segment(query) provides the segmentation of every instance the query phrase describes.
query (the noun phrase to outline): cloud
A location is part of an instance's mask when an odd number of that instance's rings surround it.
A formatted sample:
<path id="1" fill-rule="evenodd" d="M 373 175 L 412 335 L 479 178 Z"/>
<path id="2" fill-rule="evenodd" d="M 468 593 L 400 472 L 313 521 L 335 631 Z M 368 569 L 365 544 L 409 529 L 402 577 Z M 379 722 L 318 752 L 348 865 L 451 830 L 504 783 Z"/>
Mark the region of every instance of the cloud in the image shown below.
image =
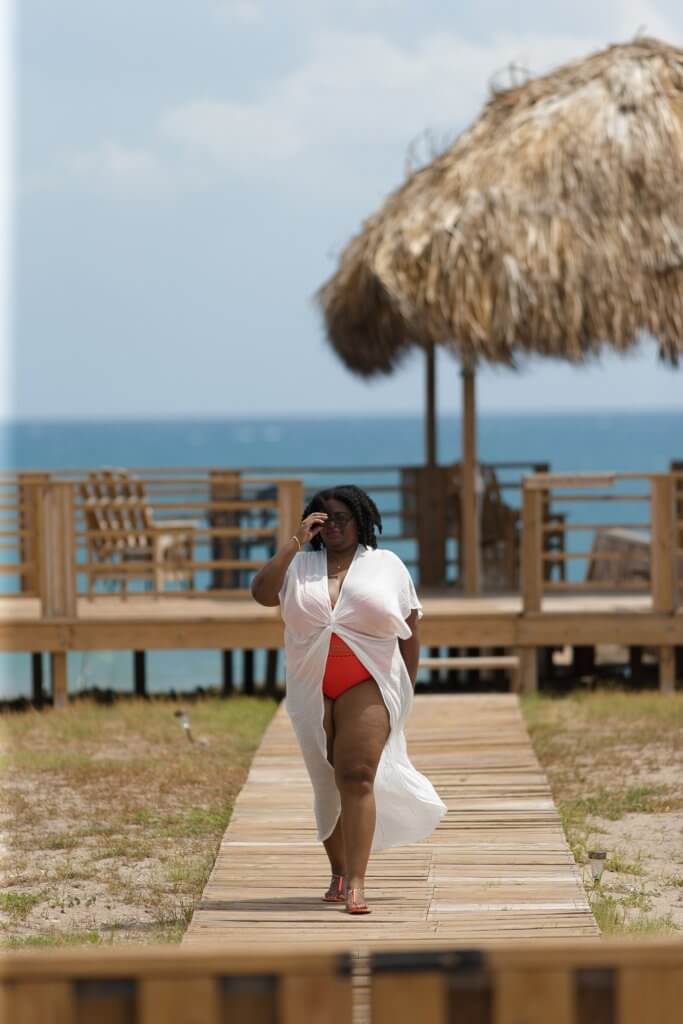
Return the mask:
<path id="1" fill-rule="evenodd" d="M 654 4 L 648 0 L 620 0 L 618 7 L 618 36 L 622 39 L 630 39 L 638 32 L 645 35 L 658 38 L 673 44 L 680 43 L 683 34 L 680 27 L 676 29 L 670 21 L 658 13 Z"/>
<path id="2" fill-rule="evenodd" d="M 263 22 L 265 18 L 265 13 L 262 0 L 213 0 L 213 8 L 215 13 L 220 19 L 229 23 L 258 24 Z"/>
<path id="3" fill-rule="evenodd" d="M 178 183 L 172 170 L 151 150 L 127 147 L 113 141 L 104 141 L 95 148 L 73 151 L 62 158 L 63 172 L 97 191 L 105 192 L 126 199 L 164 199 L 175 192 Z"/>
<path id="4" fill-rule="evenodd" d="M 509 80 L 513 65 L 537 74 L 603 46 L 607 40 L 593 36 L 588 28 L 583 35 L 545 33 L 500 34 L 483 43 L 450 33 L 434 33 L 403 46 L 376 32 L 323 31 L 311 37 L 307 59 L 298 67 L 266 83 L 260 96 L 247 100 L 202 96 L 162 111 L 146 148 L 135 149 L 110 140 L 89 151 L 72 154 L 68 162 L 72 174 L 120 197 L 161 198 L 178 191 L 209 187 L 231 176 L 278 182 L 279 186 L 301 188 L 320 181 L 328 192 L 354 186 L 350 178 L 374 171 L 388 151 L 398 167 L 414 141 L 426 133 L 440 145 L 451 139 L 477 116 L 494 80 L 499 85 Z M 617 38 L 631 38 L 642 25 L 649 32 L 675 41 L 676 33 L 648 0 L 619 0 L 613 12 Z M 264 9 L 253 0 L 222 0 L 217 6 L 239 18 Z"/>
<path id="5" fill-rule="evenodd" d="M 163 114 L 159 127 L 162 138 L 188 151 L 199 152 L 225 169 L 261 175 L 280 173 L 281 165 L 313 155 L 326 148 L 385 145 L 407 146 L 411 139 L 428 128 L 453 133 L 473 118 L 486 96 L 491 75 L 515 62 L 540 72 L 587 49 L 587 41 L 564 36 L 533 36 L 497 39 L 489 46 L 479 45 L 451 35 L 433 35 L 409 51 L 376 34 L 329 32 L 318 35 L 307 63 L 273 83 L 260 99 L 248 102 L 209 100 L 186 103 Z"/>

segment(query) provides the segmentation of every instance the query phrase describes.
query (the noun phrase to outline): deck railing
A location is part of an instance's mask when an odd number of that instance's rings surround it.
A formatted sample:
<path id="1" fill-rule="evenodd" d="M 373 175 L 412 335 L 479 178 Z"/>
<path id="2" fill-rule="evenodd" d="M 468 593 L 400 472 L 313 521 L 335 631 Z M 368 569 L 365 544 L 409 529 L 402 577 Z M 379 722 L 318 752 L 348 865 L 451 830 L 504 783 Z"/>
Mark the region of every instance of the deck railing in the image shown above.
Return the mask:
<path id="1" fill-rule="evenodd" d="M 62 589 L 72 587 L 69 569 L 56 574 L 55 565 L 74 558 L 76 569 L 75 593 L 95 600 L 115 588 L 124 598 L 144 587 L 159 597 L 237 597 L 246 595 L 251 575 L 271 556 L 280 540 L 293 532 L 305 501 L 317 490 L 344 479 L 358 481 L 376 501 L 385 524 L 381 540 L 403 558 L 421 585 L 458 585 L 461 574 L 458 465 L 436 467 L 356 466 L 318 467 L 264 467 L 247 475 L 240 469 L 190 468 L 33 471 L 0 475 L 3 556 L 0 560 L 3 594 L 36 598 L 49 592 L 49 607 L 69 611 Z M 485 465 L 494 516 L 502 512 L 505 522 L 492 521 L 485 539 L 498 558 L 498 532 L 504 542 L 500 565 L 505 567 L 507 588 L 515 589 L 519 558 L 518 525 L 522 475 L 525 470 L 547 470 L 547 465 L 518 462 Z M 73 550 L 65 550 L 65 525 L 75 519 Z M 49 543 L 40 544 L 48 529 L 54 531 Z"/>
<path id="2" fill-rule="evenodd" d="M 248 579 L 270 556 L 270 552 L 292 535 L 300 520 L 303 497 L 302 481 L 246 477 L 227 471 L 212 471 L 207 475 L 140 476 L 112 469 L 79 480 L 50 477 L 46 474 L 22 474 L 0 477 L 4 510 L 2 572 L 5 596 L 39 598 L 43 618 L 75 617 L 77 597 L 86 596 L 94 601 L 115 592 L 125 599 L 142 590 L 163 598 L 234 598 L 248 595 Z"/>
<path id="3" fill-rule="evenodd" d="M 525 478 L 522 520 L 522 595 L 524 613 L 540 612 L 543 597 L 553 593 L 615 592 L 650 595 L 653 611 L 669 613 L 681 606 L 683 586 L 683 509 L 680 497 L 683 487 L 683 471 L 665 474 L 603 473 L 561 474 L 537 474 Z M 567 541 L 562 552 L 549 552 L 544 544 L 544 532 L 550 528 L 543 520 L 543 509 L 549 501 L 556 508 L 567 508 L 566 520 L 552 528 L 574 536 L 590 534 L 593 546 Z M 579 560 L 586 567 L 581 580 L 550 580 L 545 569 L 549 562 L 565 563 Z M 615 504 L 637 506 L 642 512 L 637 518 L 621 516 L 617 519 L 610 510 Z"/>
<path id="4" fill-rule="evenodd" d="M 306 496 L 340 476 L 354 467 L 338 467 L 332 471 L 312 468 L 308 480 L 273 476 L 270 469 L 252 477 L 235 470 L 111 470 L 85 475 L 34 473 L 6 474 L 0 477 L 2 556 L 0 570 L 4 595 L 40 598 L 44 617 L 72 617 L 79 595 L 97 600 L 115 591 L 125 598 L 143 589 L 162 598 L 246 597 L 251 576 L 295 530 Z M 524 612 L 539 611 L 543 595 L 600 591 L 651 595 L 654 610 L 668 611 L 681 606 L 683 533 L 683 470 L 666 474 L 534 474 L 499 486 L 522 491 L 521 512 L 505 504 L 511 550 L 503 553 L 506 566 L 516 573 L 521 543 L 521 577 L 518 585 L 499 588 L 522 593 Z M 420 548 L 430 495 L 429 482 L 415 471 L 398 473 L 397 467 L 371 467 L 375 475 L 366 484 L 388 523 L 382 540 L 409 563 L 429 561 L 423 551 L 411 559 L 405 548 Z M 457 578 L 442 575 L 437 582 L 457 586 Z M 451 537 L 456 549 L 449 561 L 458 562 L 457 538 Z M 616 502 L 632 511 L 614 514 Z M 449 515 L 434 505 L 435 518 Z M 415 575 L 421 585 L 427 584 L 419 570 Z M 439 467 L 447 481 L 449 468 Z"/>

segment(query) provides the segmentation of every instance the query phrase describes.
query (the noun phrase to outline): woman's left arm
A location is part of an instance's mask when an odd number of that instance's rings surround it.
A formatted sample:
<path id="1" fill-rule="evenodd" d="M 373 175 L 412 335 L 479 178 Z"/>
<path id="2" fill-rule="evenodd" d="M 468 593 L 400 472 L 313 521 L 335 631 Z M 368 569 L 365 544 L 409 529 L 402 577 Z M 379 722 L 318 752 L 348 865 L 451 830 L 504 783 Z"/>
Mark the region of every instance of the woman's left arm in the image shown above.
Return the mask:
<path id="1" fill-rule="evenodd" d="M 420 646 L 418 621 L 418 614 L 417 610 L 412 610 L 406 622 L 412 632 L 412 636 L 405 640 L 399 638 L 399 648 L 411 680 L 414 689 L 415 687 L 419 660 Z"/>

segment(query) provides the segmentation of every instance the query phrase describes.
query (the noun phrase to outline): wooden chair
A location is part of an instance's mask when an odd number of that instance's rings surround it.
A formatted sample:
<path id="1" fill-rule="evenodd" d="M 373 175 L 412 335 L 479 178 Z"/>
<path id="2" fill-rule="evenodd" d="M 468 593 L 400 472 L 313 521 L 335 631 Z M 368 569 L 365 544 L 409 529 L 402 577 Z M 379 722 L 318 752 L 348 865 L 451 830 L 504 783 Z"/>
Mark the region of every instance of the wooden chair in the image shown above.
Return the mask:
<path id="1" fill-rule="evenodd" d="M 88 597 L 92 600 L 97 578 L 108 578 L 121 581 L 123 598 L 128 596 L 128 579 L 141 576 L 159 596 L 168 580 L 177 581 L 190 590 L 195 586 L 191 565 L 193 558 L 193 534 L 198 524 L 190 521 L 168 520 L 156 523 L 142 481 L 131 478 L 125 469 L 92 471 L 79 487 L 88 538 L 88 564 L 94 567 L 88 571 Z"/>

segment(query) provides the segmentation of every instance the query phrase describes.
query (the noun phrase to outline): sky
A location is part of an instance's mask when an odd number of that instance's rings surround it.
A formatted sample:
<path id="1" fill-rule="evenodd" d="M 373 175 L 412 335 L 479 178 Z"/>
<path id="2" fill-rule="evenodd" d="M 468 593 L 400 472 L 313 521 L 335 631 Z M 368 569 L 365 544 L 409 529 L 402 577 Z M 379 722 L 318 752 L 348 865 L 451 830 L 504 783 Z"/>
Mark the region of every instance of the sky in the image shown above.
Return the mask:
<path id="1" fill-rule="evenodd" d="M 678 0 L 528 0 L 518 6 L 499 0 L 444 4 L 441 0 L 121 0 L 22 0 L 13 8 L 5 7 L 0 43 L 11 58 L 1 89 L 4 131 L 2 166 L 5 275 L 3 414 L 24 418 L 222 416 L 418 413 L 423 406 L 423 357 L 416 351 L 393 376 L 364 381 L 346 371 L 329 348 L 312 295 L 334 271 L 339 253 L 369 214 L 404 180 L 407 160 L 455 137 L 476 118 L 492 84 L 508 81 L 511 65 L 533 75 L 642 31 L 683 46 L 683 7 Z M 682 407 L 683 373 L 659 365 L 653 343 L 645 343 L 637 357 L 609 359 L 582 369 L 534 360 L 520 374 L 484 368 L 478 377 L 478 404 L 483 412 Z M 446 352 L 438 358 L 438 403 L 441 413 L 460 410 L 459 366 Z"/>

